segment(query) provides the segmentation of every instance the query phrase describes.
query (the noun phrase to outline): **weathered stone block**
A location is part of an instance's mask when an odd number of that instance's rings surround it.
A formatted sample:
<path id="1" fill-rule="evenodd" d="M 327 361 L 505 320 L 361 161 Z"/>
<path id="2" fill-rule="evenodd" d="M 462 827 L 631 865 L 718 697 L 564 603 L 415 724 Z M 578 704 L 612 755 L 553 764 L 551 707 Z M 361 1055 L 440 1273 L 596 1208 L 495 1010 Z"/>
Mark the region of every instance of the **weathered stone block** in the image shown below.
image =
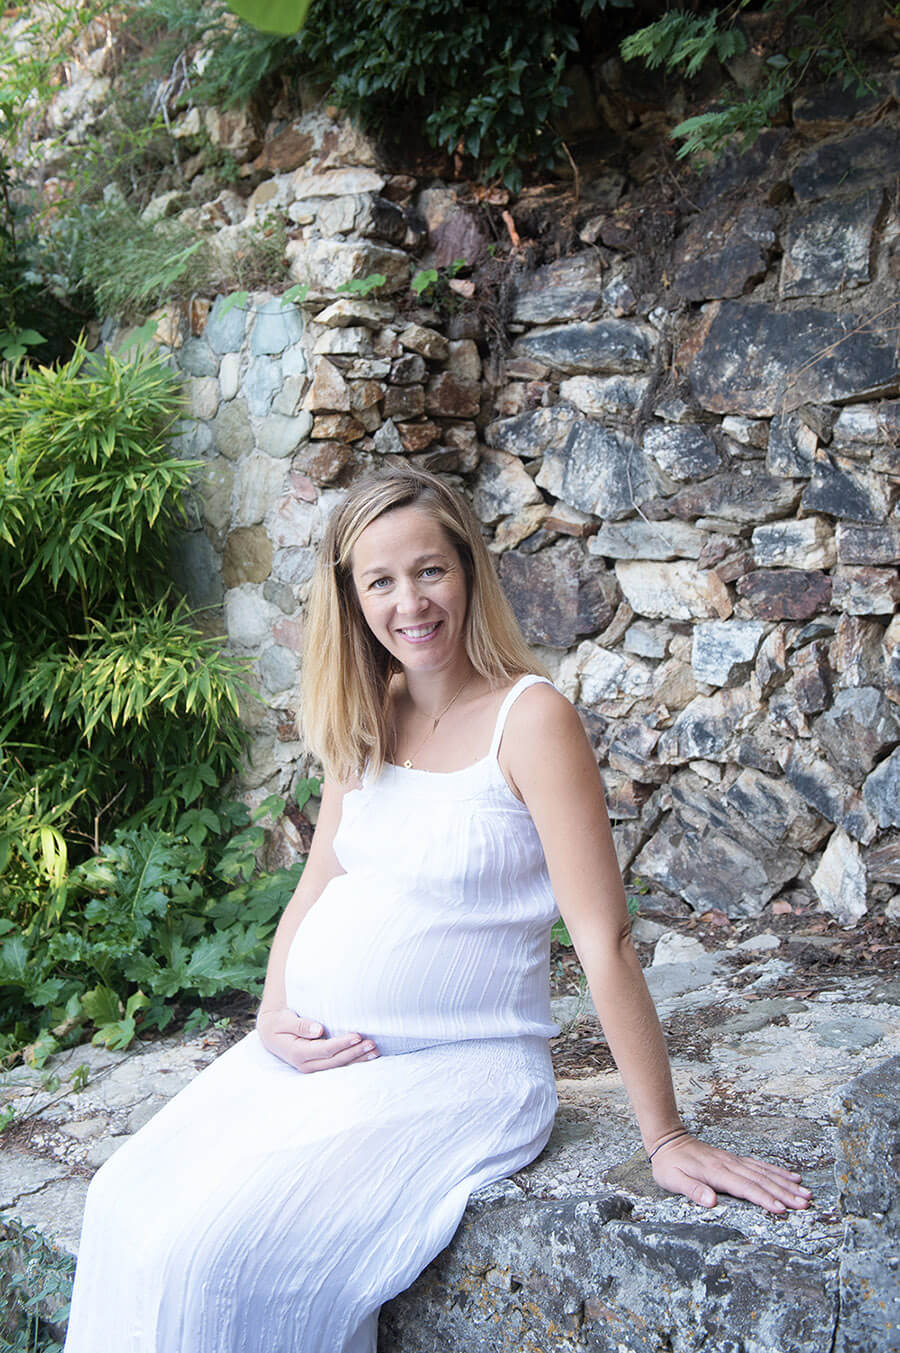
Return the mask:
<path id="1" fill-rule="evenodd" d="M 247 369 L 242 386 L 242 393 L 250 413 L 258 417 L 263 417 L 268 414 L 275 396 L 281 388 L 283 376 L 280 362 L 275 358 L 263 356 L 253 359 Z"/>
<path id="2" fill-rule="evenodd" d="M 350 389 L 340 370 L 325 357 L 320 357 L 316 363 L 312 384 L 304 400 L 304 408 L 314 413 L 327 411 L 350 412 Z"/>
<path id="3" fill-rule="evenodd" d="M 359 297 L 341 297 L 316 314 L 315 321 L 317 325 L 329 328 L 363 327 L 376 331 L 383 329 L 390 322 L 393 312 L 388 305 Z"/>
<path id="4" fill-rule="evenodd" d="M 402 423 L 395 425 L 404 452 L 411 455 L 423 451 L 432 444 L 439 434 L 440 429 L 435 423 L 429 420 L 418 422 Z"/>
<path id="5" fill-rule="evenodd" d="M 783 842 L 805 852 L 815 851 L 823 836 L 830 831 L 830 824 L 810 808 L 786 781 L 752 768 L 742 771 L 724 796 L 725 813 L 731 812 L 746 822 L 765 839 L 773 843 Z"/>
<path id="6" fill-rule="evenodd" d="M 411 323 L 399 334 L 399 341 L 403 348 L 424 358 L 440 362 L 446 361 L 449 355 L 449 344 L 447 339 L 436 331 L 415 323 Z"/>
<path id="7" fill-rule="evenodd" d="M 767 569 L 748 573 L 737 580 L 736 586 L 744 608 L 754 617 L 765 620 L 807 619 L 828 608 L 831 598 L 832 583 L 827 574 L 817 571 L 786 569 Z"/>
<path id="8" fill-rule="evenodd" d="M 218 374 L 219 365 L 218 358 L 212 350 L 205 335 L 201 338 L 190 337 L 185 341 L 178 354 L 178 365 L 185 374 L 197 378 L 211 378 Z"/>
<path id="9" fill-rule="evenodd" d="M 680 519 L 693 520 L 699 517 L 715 517 L 738 523 L 757 523 L 785 516 L 795 508 L 803 489 L 790 481 L 757 472 L 725 471 L 701 482 L 682 489 L 666 501 L 666 510 Z"/>
<path id="10" fill-rule="evenodd" d="M 832 823 L 842 826 L 847 833 L 864 844 L 869 844 L 876 834 L 878 823 L 858 792 L 844 783 L 830 764 L 797 743 L 792 743 L 779 757 L 782 768 L 790 784 L 815 811 Z"/>
<path id="11" fill-rule="evenodd" d="M 713 618 L 727 619 L 732 609 L 727 588 L 713 571 L 700 571 L 689 561 L 653 562 L 624 560 L 616 564 L 616 575 L 623 593 L 635 613 L 652 618 L 674 619 Z"/>
<path id="12" fill-rule="evenodd" d="M 221 406 L 212 425 L 213 434 L 216 447 L 224 456 L 231 460 L 236 460 L 241 456 L 249 453 L 255 445 L 246 400 L 237 398 Z"/>
<path id="13" fill-rule="evenodd" d="M 409 280 L 409 258 L 404 250 L 366 243 L 323 239 L 308 241 L 299 239 L 289 241 L 286 250 L 292 281 L 310 284 L 310 298 L 333 296 L 338 287 L 350 281 L 364 278 L 374 273 L 385 275 L 384 292 L 389 293 L 405 288 Z"/>
<path id="14" fill-rule="evenodd" d="M 349 463 L 351 456 L 351 450 L 348 444 L 335 441 L 311 442 L 293 458 L 292 469 L 309 477 L 315 485 L 323 485 L 331 483 Z"/>
<path id="15" fill-rule="evenodd" d="M 761 712 L 760 702 L 747 687 L 738 687 L 730 689 L 723 689 L 710 696 L 697 695 L 661 735 L 656 749 L 659 762 L 668 765 L 683 763 L 696 759 L 719 761 L 727 759 L 734 744 L 736 734 L 745 730 L 759 719 Z"/>
<path id="16" fill-rule="evenodd" d="M 222 565 L 225 588 L 234 588 L 243 583 L 261 583 L 270 575 L 273 556 L 272 544 L 262 526 L 238 527 L 229 534 L 225 543 Z"/>
<path id="17" fill-rule="evenodd" d="M 720 467 L 721 458 L 712 437 L 702 426 L 694 424 L 662 425 L 648 427 L 644 435 L 643 448 L 652 456 L 661 469 L 676 480 L 700 479 L 712 474 Z"/>
<path id="18" fill-rule="evenodd" d="M 639 406 L 649 385 L 649 379 L 645 377 L 614 376 L 602 377 L 581 375 L 568 378 L 560 383 L 560 398 L 568 402 L 587 415 L 595 417 L 602 417 L 610 414 L 625 417 L 631 415 Z"/>
<path id="19" fill-rule="evenodd" d="M 654 680 L 654 669 L 647 664 L 625 657 L 594 642 L 586 641 L 577 650 L 577 668 L 580 681 L 580 703 L 596 714 L 612 718 L 620 718 L 626 716 L 637 700 L 650 694 Z"/>
<path id="20" fill-rule="evenodd" d="M 171 568 L 173 580 L 187 598 L 192 608 L 201 609 L 221 604 L 224 592 L 219 558 L 205 532 L 201 531 L 185 532 L 172 532 L 170 543 Z"/>
<path id="21" fill-rule="evenodd" d="M 813 641 L 798 651 L 794 656 L 791 683 L 791 693 L 800 711 L 807 714 L 825 709 L 832 697 L 832 676 L 828 658 L 828 645 L 823 641 Z"/>
<path id="22" fill-rule="evenodd" d="M 889 123 L 863 129 L 838 141 L 832 141 L 816 147 L 795 166 L 790 181 L 798 201 L 808 201 L 879 185 L 889 186 L 893 181 L 900 154 L 900 131 Z"/>
<path id="23" fill-rule="evenodd" d="M 716 207 L 695 217 L 675 245 L 673 288 L 684 299 L 694 301 L 740 296 L 755 282 L 765 277 L 771 252 L 777 242 L 778 212 L 772 208 L 749 206 L 737 211 Z"/>
<path id="24" fill-rule="evenodd" d="M 603 284 L 603 267 L 598 253 L 592 252 L 573 256 L 538 268 L 529 276 L 516 280 L 513 291 L 513 305 L 512 318 L 515 323 L 534 324 L 551 324 L 559 321 L 588 320 L 599 311 Z"/>
<path id="25" fill-rule="evenodd" d="M 817 868 L 810 881 L 822 908 L 837 919 L 843 926 L 852 928 L 867 911 L 865 866 L 861 857 L 858 844 L 838 827 L 832 834 Z"/>
<path id="26" fill-rule="evenodd" d="M 811 402 L 827 403 L 896 392 L 900 381 L 893 335 L 872 329 L 864 316 L 813 309 L 779 312 L 767 306 L 724 301 L 709 319 L 703 342 L 688 372 L 693 390 L 702 407 L 716 412 L 765 417 Z"/>
<path id="27" fill-rule="evenodd" d="M 480 405 L 480 387 L 477 382 L 465 380 L 446 370 L 433 378 L 426 389 L 426 407 L 429 414 L 438 416 L 464 419 L 477 417 Z"/>
<path id="28" fill-rule="evenodd" d="M 347 442 L 352 442 L 358 440 L 365 435 L 366 429 L 355 417 L 347 414 L 321 414 L 315 418 L 309 435 L 314 440 L 335 440 Z"/>
<path id="29" fill-rule="evenodd" d="M 849 688 L 876 685 L 883 679 L 882 641 L 884 632 L 882 626 L 876 621 L 864 619 L 845 613 L 840 620 L 830 649 L 830 661 L 840 686 Z"/>
<path id="30" fill-rule="evenodd" d="M 573 429 L 581 421 L 572 405 L 565 403 L 526 412 L 514 417 L 493 422 L 487 429 L 488 442 L 497 449 L 528 459 L 540 456 L 549 450 L 562 452 Z"/>
<path id="31" fill-rule="evenodd" d="M 505 516 L 514 515 L 526 506 L 543 502 L 540 492 L 522 466 L 518 458 L 503 451 L 486 451 L 482 457 L 474 483 L 473 494 L 473 509 L 480 520 L 486 523 L 492 523 Z"/>
<path id="32" fill-rule="evenodd" d="M 833 571 L 833 603 L 835 607 L 852 614 L 863 615 L 891 615 L 900 600 L 900 577 L 895 569 L 884 569 L 842 566 Z"/>
<path id="33" fill-rule="evenodd" d="M 723 686 L 732 684 L 746 675 L 756 656 L 757 649 L 768 628 L 762 621 L 723 620 L 699 623 L 694 627 L 691 665 L 697 680 L 708 685 Z"/>
<path id="34" fill-rule="evenodd" d="M 298 308 L 290 304 L 284 305 L 280 298 L 273 298 L 262 305 L 257 312 L 250 340 L 250 352 L 252 356 L 269 355 L 279 355 L 290 345 L 300 340 L 303 333 L 304 325 L 302 313 Z"/>
<path id="35" fill-rule="evenodd" d="M 246 328 L 247 312 L 245 307 L 237 305 L 228 306 L 227 298 L 218 296 L 208 317 L 203 338 L 215 354 L 237 353 L 242 345 Z"/>
<path id="36" fill-rule="evenodd" d="M 841 564 L 879 566 L 900 564 L 900 522 L 869 526 L 840 522 L 836 530 L 836 541 L 837 559 Z"/>
<path id="37" fill-rule="evenodd" d="M 561 496 L 566 502 L 582 511 L 613 520 L 627 516 L 639 505 L 655 495 L 658 488 L 656 476 L 651 462 L 633 441 L 593 422 L 582 420 L 574 426 L 561 454 L 564 461 Z"/>
<path id="38" fill-rule="evenodd" d="M 515 351 L 518 355 L 531 358 L 565 374 L 594 373 L 626 374 L 643 370 L 651 363 L 658 337 L 651 326 L 631 321 L 614 319 L 553 327 L 525 336 L 516 342 Z"/>
<path id="39" fill-rule="evenodd" d="M 752 539 L 754 561 L 758 568 L 778 567 L 811 570 L 826 570 L 832 568 L 836 560 L 834 532 L 830 524 L 820 517 L 810 517 L 794 521 L 785 521 L 762 525 L 754 529 Z"/>
<path id="40" fill-rule="evenodd" d="M 254 526 L 261 522 L 284 492 L 287 470 L 286 462 L 258 453 L 240 458 L 234 477 L 235 486 L 232 524 L 242 527 Z"/>
<path id="41" fill-rule="evenodd" d="M 674 521 L 648 521 L 635 519 L 622 522 L 604 524 L 588 543 L 589 554 L 621 559 L 669 560 L 677 558 L 698 558 L 709 538 L 708 534 L 685 523 Z"/>
<path id="42" fill-rule="evenodd" d="M 805 511 L 821 511 L 837 517 L 863 522 L 882 522 L 890 509 L 893 495 L 889 487 L 881 476 L 861 468 L 850 459 L 832 454 L 817 459 L 813 467 L 810 482 L 804 490 L 801 502 Z"/>
<path id="43" fill-rule="evenodd" d="M 863 798 L 867 806 L 871 811 L 880 827 L 900 826 L 900 748 L 893 751 L 867 778 L 863 787 Z"/>
<path id="44" fill-rule="evenodd" d="M 800 478 L 809 478 L 813 472 L 818 442 L 817 436 L 800 417 L 796 412 L 772 418 L 770 426 L 765 469 L 772 475 Z"/>
<path id="45" fill-rule="evenodd" d="M 832 762 L 852 785 L 860 785 L 882 756 L 900 741 L 900 713 L 876 687 L 847 688 L 838 692 L 831 707 L 815 723 L 815 736 Z"/>
<path id="46" fill-rule="evenodd" d="M 293 417 L 289 417 L 273 412 L 259 424 L 256 434 L 257 445 L 264 454 L 280 460 L 293 454 L 301 444 L 310 436 L 313 425 L 312 415 L 305 410 Z"/>
<path id="47" fill-rule="evenodd" d="M 780 295 L 784 297 L 819 296 L 863 284 L 870 280 L 870 261 L 873 233 L 884 202 L 884 189 L 872 188 L 849 200 L 832 200 L 800 211 L 792 219 L 786 235 L 780 278 Z"/>
<path id="48" fill-rule="evenodd" d="M 416 418 L 425 413 L 425 392 L 421 385 L 410 384 L 401 386 L 391 386 L 386 389 L 384 396 L 383 412 L 386 418 L 403 419 Z"/>
<path id="49" fill-rule="evenodd" d="M 499 571 L 503 586 L 528 640 L 564 650 L 576 643 L 581 636 L 603 629 L 611 620 L 615 610 L 617 591 L 614 578 L 586 557 L 582 548 L 574 541 L 564 541 L 530 555 L 511 549 L 501 556 Z"/>

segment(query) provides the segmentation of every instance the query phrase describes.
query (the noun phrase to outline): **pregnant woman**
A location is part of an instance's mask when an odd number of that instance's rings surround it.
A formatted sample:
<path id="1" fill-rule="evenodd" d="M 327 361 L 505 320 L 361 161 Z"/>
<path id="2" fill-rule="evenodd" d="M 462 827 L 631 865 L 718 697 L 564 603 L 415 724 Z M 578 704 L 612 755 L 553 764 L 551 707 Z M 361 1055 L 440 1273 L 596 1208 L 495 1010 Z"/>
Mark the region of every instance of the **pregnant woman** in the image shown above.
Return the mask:
<path id="1" fill-rule="evenodd" d="M 572 936 L 659 1184 L 710 1207 L 718 1189 L 776 1212 L 809 1205 L 797 1173 L 705 1145 L 685 1129 L 678 1114 L 662 1033 L 634 951 L 597 765 L 575 709 L 538 670 L 502 595 L 476 521 L 464 501 L 433 476 L 403 468 L 357 482 L 333 516 L 321 548 L 310 601 L 303 678 L 303 728 L 327 770 L 320 814 L 306 868 L 273 941 L 256 1029 L 211 1064 L 101 1167 L 89 1187 L 65 1353 L 375 1353 L 379 1306 L 407 1286 L 451 1239 L 472 1191 L 528 1165 L 547 1142 L 557 1103 L 550 1057 L 549 932 L 559 909 Z"/>

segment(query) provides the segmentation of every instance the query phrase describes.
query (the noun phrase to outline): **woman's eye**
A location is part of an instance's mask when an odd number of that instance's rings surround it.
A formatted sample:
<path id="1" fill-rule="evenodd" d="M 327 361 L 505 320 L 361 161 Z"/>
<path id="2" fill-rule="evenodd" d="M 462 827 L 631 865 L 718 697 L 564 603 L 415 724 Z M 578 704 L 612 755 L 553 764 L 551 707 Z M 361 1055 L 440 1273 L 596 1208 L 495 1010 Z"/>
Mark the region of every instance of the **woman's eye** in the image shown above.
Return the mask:
<path id="1" fill-rule="evenodd" d="M 374 580 L 370 585 L 373 590 L 384 590 L 382 584 L 389 584 L 390 580 L 388 577 L 383 577 Z"/>
<path id="2" fill-rule="evenodd" d="M 422 570 L 424 576 L 434 576 L 439 575 L 442 571 L 440 566 L 428 566 Z"/>

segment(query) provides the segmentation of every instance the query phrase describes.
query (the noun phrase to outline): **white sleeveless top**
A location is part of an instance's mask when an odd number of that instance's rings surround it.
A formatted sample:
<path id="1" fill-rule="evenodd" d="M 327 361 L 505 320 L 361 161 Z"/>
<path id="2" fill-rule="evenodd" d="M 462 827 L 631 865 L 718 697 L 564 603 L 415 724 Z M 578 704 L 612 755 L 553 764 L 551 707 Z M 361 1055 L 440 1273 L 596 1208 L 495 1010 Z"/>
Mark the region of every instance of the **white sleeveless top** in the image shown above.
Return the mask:
<path id="1" fill-rule="evenodd" d="M 527 808 L 510 790 L 496 759 L 508 713 L 518 694 L 544 677 L 525 675 L 510 689 L 500 707 L 488 755 L 462 770 L 440 774 L 386 763 L 379 775 L 346 794 L 333 849 L 345 873 L 331 880 L 300 923 L 287 958 L 285 976 L 288 1007 L 323 1023 L 329 1035 L 355 1030 L 374 1039 L 381 1052 L 404 1051 L 434 1043 L 473 1038 L 559 1034 L 549 1007 L 549 936 L 557 911 L 538 834 Z"/>

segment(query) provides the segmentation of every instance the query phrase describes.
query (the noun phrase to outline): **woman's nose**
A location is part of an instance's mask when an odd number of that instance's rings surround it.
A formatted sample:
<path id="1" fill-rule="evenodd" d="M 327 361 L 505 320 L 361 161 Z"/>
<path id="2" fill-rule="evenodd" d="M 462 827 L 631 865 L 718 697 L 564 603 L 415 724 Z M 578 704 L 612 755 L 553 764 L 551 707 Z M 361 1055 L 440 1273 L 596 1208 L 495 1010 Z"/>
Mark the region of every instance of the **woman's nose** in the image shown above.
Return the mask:
<path id="1" fill-rule="evenodd" d="M 417 614 L 422 608 L 423 602 L 427 602 L 420 590 L 415 579 L 409 579 L 400 582 L 397 598 L 397 608 L 401 613 Z"/>

